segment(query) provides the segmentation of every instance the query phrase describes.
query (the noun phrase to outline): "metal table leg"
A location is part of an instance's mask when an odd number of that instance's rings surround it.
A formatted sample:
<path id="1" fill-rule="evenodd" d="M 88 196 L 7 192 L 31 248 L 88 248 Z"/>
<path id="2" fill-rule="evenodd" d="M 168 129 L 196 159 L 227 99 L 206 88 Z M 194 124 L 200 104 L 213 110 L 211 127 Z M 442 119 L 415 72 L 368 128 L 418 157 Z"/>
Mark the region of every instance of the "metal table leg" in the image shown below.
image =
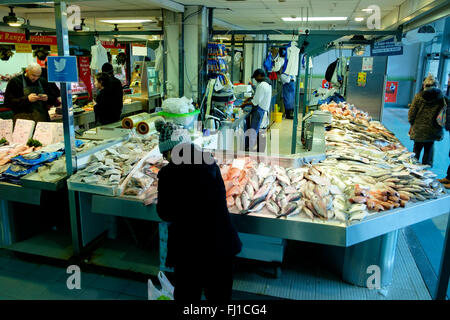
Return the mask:
<path id="1" fill-rule="evenodd" d="M 0 248 L 2 248 L 12 244 L 13 243 L 14 233 L 12 221 L 12 210 L 11 203 L 6 200 L 0 200 Z"/>
<path id="2" fill-rule="evenodd" d="M 398 230 L 352 246 L 345 249 L 345 255 L 342 275 L 344 281 L 362 287 L 367 287 L 374 283 L 379 283 L 381 288 L 391 285 L 394 265 L 395 253 L 397 245 L 398 235 Z M 379 276 L 378 281 L 375 280 Z"/>
<path id="3" fill-rule="evenodd" d="M 167 251 L 168 228 L 169 224 L 165 222 L 160 222 L 159 225 L 159 229 L 160 247 L 159 251 L 160 261 L 160 270 L 166 272 L 173 272 L 173 268 L 170 268 L 166 266 Z"/>

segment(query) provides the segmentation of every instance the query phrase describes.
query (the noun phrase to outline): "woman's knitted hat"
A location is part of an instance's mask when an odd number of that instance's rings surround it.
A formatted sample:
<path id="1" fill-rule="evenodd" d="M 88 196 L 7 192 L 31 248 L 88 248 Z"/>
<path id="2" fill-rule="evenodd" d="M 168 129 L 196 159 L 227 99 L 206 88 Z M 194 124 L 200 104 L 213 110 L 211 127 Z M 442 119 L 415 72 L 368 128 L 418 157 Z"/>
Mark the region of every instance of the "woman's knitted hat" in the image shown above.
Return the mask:
<path id="1" fill-rule="evenodd" d="M 163 153 L 171 150 L 177 145 L 183 143 L 191 143 L 191 139 L 186 130 L 179 127 L 174 124 L 169 122 L 165 122 L 164 120 L 159 119 L 155 121 L 155 126 L 156 130 L 160 133 L 159 140 L 159 149 L 161 153 Z"/>

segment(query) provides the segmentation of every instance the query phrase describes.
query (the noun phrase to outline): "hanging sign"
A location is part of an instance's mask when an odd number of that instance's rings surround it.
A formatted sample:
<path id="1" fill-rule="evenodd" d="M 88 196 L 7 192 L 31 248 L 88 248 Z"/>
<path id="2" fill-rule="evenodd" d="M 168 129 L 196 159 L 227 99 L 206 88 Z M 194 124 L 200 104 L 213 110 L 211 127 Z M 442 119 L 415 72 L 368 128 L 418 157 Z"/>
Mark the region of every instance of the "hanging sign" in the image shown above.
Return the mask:
<path id="1" fill-rule="evenodd" d="M 47 56 L 48 64 L 48 82 L 74 82 L 78 83 L 77 60 L 75 56 Z"/>
<path id="2" fill-rule="evenodd" d="M 119 49 L 117 48 L 114 48 L 110 49 L 110 54 L 113 55 L 118 55 L 119 51 Z"/>
<path id="3" fill-rule="evenodd" d="M 56 36 L 30 36 L 30 40 L 26 40 L 25 34 L 20 33 L 4 32 L 0 32 L 0 43 L 25 43 L 30 44 L 53 45 L 57 45 L 57 41 Z"/>
<path id="4" fill-rule="evenodd" d="M 27 44 L 17 43 L 19 44 L 15 44 L 15 49 L 16 53 L 32 53 L 32 49 L 31 44 Z"/>
<path id="5" fill-rule="evenodd" d="M 89 57 L 85 56 L 79 56 L 78 59 L 78 68 L 79 80 L 84 83 L 87 89 L 89 95 L 89 99 L 93 98 L 92 97 L 91 73 Z"/>
<path id="6" fill-rule="evenodd" d="M 395 42 L 394 38 L 391 38 L 387 40 L 374 43 L 371 46 L 371 55 L 374 56 L 383 56 L 402 55 L 403 53 L 403 47 L 401 43 L 399 42 Z"/>
<path id="7" fill-rule="evenodd" d="M 388 103 L 396 103 L 397 97 L 398 85 L 398 81 L 387 81 L 386 85 L 385 96 L 385 102 Z"/>
<path id="8" fill-rule="evenodd" d="M 57 54 L 58 52 L 58 47 L 55 45 L 51 45 L 50 48 L 50 52 L 55 53 Z"/>
<path id="9" fill-rule="evenodd" d="M 362 71 L 366 71 L 371 72 L 373 71 L 373 57 L 364 57 L 362 63 Z"/>
<path id="10" fill-rule="evenodd" d="M 323 81 L 322 79 L 322 88 L 328 89 L 332 89 L 332 85 L 330 81 L 329 83 L 328 81 L 324 79 Z"/>

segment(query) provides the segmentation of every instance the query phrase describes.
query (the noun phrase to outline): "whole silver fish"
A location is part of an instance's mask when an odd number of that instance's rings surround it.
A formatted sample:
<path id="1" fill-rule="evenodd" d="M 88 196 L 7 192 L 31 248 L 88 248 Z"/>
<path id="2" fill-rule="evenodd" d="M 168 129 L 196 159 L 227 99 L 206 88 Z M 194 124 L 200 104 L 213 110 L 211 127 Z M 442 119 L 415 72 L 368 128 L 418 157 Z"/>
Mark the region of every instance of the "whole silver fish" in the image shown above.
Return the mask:
<path id="1" fill-rule="evenodd" d="M 282 209 L 281 214 L 276 217 L 278 218 L 285 217 L 289 215 L 293 214 L 297 211 L 300 212 L 299 208 L 297 204 L 293 202 L 292 202 L 287 205 L 287 206 Z"/>
<path id="2" fill-rule="evenodd" d="M 271 199 L 267 201 L 266 202 L 266 206 L 269 211 L 274 214 L 277 215 L 279 214 L 281 210 L 277 204 L 272 200 Z"/>
<path id="3" fill-rule="evenodd" d="M 255 193 L 254 198 L 264 197 L 265 198 L 273 186 L 273 183 L 267 183 L 269 184 L 265 184 Z"/>
<path id="4" fill-rule="evenodd" d="M 266 204 L 266 202 L 262 200 L 265 200 L 263 199 L 256 202 L 254 201 L 250 204 L 249 209 L 241 211 L 242 216 L 243 215 L 246 215 L 253 212 L 257 212 L 261 211 Z"/>
<path id="5" fill-rule="evenodd" d="M 259 189 L 259 181 L 257 176 L 255 175 L 251 175 L 249 181 L 250 182 L 252 186 L 255 191 Z"/>
<path id="6" fill-rule="evenodd" d="M 241 195 L 241 199 L 242 209 L 244 210 L 248 209 L 248 208 L 250 204 L 250 200 L 249 196 L 246 191 L 243 191 Z"/>
<path id="7" fill-rule="evenodd" d="M 285 174 L 276 173 L 276 178 L 281 182 L 285 183 L 286 185 L 290 185 L 291 183 L 291 182 L 288 176 L 284 175 Z"/>
<path id="8" fill-rule="evenodd" d="M 287 195 L 286 197 L 288 202 L 291 202 L 300 200 L 302 198 L 302 194 L 299 192 L 295 192 L 297 193 L 292 193 Z"/>
<path id="9" fill-rule="evenodd" d="M 236 196 L 235 201 L 235 205 L 238 210 L 241 211 L 243 210 L 242 201 L 241 203 L 241 198 L 238 194 L 238 196 Z"/>
<path id="10" fill-rule="evenodd" d="M 253 187 L 251 183 L 247 183 L 247 185 L 245 187 L 245 191 L 246 191 L 248 195 L 250 200 L 252 200 L 254 196 L 254 191 Z"/>

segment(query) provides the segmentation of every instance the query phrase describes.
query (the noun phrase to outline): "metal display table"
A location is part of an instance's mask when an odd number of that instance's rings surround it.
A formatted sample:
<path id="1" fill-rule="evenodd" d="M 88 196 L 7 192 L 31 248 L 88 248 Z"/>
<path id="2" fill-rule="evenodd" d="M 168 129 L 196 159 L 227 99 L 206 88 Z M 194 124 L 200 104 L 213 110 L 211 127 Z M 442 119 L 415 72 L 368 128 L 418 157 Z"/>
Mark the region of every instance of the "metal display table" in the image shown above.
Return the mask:
<path id="1" fill-rule="evenodd" d="M 392 281 L 392 277 L 397 241 L 398 230 L 450 212 L 450 195 L 447 194 L 437 199 L 416 203 L 408 204 L 405 208 L 401 208 L 368 216 L 365 220 L 347 225 L 335 222 L 308 221 L 299 217 L 293 217 L 285 219 L 277 219 L 269 214 L 253 214 L 246 216 L 231 213 L 233 223 L 239 232 L 264 236 L 276 237 L 288 240 L 302 241 L 346 248 L 344 249 L 343 265 L 338 266 L 342 271 L 343 280 L 359 286 L 366 286 L 366 282 L 369 276 L 367 272 L 369 266 L 375 265 L 380 268 L 381 286 L 386 288 Z M 157 214 L 155 205 L 144 206 L 141 201 L 122 198 L 80 193 L 81 219 L 91 219 L 97 215 L 116 216 L 158 222 L 162 222 Z M 81 224 L 84 245 L 88 244 L 90 240 L 106 230 L 106 225 L 92 235 L 92 225 L 88 226 Z"/>
<path id="2" fill-rule="evenodd" d="M 57 196 L 57 192 L 63 190 L 66 186 L 67 175 L 54 182 L 44 182 L 32 180 L 27 180 L 25 175 L 21 180 L 22 186 L 6 183 L 0 183 L 0 247 L 16 251 L 47 256 L 52 258 L 69 259 L 73 254 L 70 235 L 45 233 L 34 238 L 26 239 L 21 239 L 21 235 L 17 231 L 20 226 L 14 216 L 20 212 L 15 212 L 15 204 L 17 203 L 41 206 L 43 202 L 54 195 L 56 200 L 62 200 Z M 48 246 L 41 246 L 37 243 L 44 244 L 52 243 Z M 61 214 L 68 214 L 68 211 L 61 210 Z M 55 240 L 60 242 L 55 243 Z"/>

